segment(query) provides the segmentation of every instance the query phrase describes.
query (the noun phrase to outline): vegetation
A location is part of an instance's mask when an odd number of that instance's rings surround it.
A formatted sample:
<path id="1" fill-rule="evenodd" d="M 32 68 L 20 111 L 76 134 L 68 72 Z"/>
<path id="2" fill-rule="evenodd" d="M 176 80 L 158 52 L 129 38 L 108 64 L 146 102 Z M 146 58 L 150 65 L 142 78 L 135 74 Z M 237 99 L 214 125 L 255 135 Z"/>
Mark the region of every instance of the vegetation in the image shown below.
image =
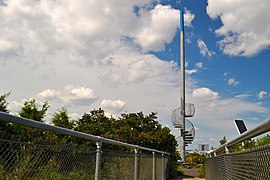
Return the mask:
<path id="1" fill-rule="evenodd" d="M 170 129 L 158 123 L 156 113 L 150 113 L 149 115 L 145 115 L 141 112 L 137 113 L 122 114 L 119 118 L 107 117 L 102 109 L 93 110 L 89 113 L 85 113 L 79 120 L 73 120 L 69 117 L 68 112 L 65 108 L 62 108 L 52 115 L 52 124 L 57 126 L 66 128 L 115 140 L 132 144 L 136 144 L 142 146 L 168 152 L 170 153 L 170 159 L 168 163 L 168 167 L 169 177 L 172 178 L 177 175 L 177 171 L 179 155 L 176 149 L 177 143 L 175 137 L 170 133 Z M 10 123 L 0 123 L 0 130 L 18 134 L 34 140 L 41 138 L 48 140 L 59 141 L 71 144 L 84 144 L 90 146 L 95 146 L 95 142 L 88 141 L 74 138 L 49 132 L 46 132 L 39 130 Z M 40 122 L 44 122 L 44 119 L 49 106 L 48 102 L 44 102 L 41 108 L 37 107 L 35 99 L 30 99 L 25 101 L 23 106 L 19 112 L 18 111 L 19 116 L 34 120 Z M 7 97 L 11 94 L 9 93 L 0 96 L 0 111 L 7 112 L 8 114 L 7 106 L 8 108 Z M 129 152 L 133 150 L 127 148 L 105 144 L 102 147 L 110 149 L 115 149 Z M 143 153 L 149 153 L 148 151 Z"/>

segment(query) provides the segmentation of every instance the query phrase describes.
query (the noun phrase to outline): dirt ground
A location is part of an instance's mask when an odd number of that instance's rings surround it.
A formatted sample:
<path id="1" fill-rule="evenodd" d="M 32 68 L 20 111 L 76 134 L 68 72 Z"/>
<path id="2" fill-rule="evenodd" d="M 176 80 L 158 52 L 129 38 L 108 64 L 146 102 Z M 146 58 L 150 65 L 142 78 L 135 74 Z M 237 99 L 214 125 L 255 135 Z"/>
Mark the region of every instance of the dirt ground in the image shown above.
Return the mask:
<path id="1" fill-rule="evenodd" d="M 176 179 L 174 180 L 206 180 L 203 178 L 199 178 L 199 169 L 197 168 L 193 168 L 189 169 L 185 168 L 182 170 L 184 171 L 184 175 L 179 177 Z"/>

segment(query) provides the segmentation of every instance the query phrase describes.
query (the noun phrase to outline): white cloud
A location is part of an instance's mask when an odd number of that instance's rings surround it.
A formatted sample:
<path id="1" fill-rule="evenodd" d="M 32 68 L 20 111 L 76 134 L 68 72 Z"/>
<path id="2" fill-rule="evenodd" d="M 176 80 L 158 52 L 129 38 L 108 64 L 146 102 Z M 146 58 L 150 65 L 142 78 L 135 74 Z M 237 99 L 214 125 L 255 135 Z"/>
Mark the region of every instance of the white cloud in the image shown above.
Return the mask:
<path id="1" fill-rule="evenodd" d="M 135 42 L 139 44 L 145 52 L 146 51 L 159 51 L 164 50 L 165 46 L 166 43 L 170 43 L 172 40 L 176 32 L 177 28 L 179 25 L 179 10 L 174 10 L 171 6 L 167 6 L 157 5 L 152 11 L 142 10 L 140 13 L 139 24 L 141 24 L 141 26 L 138 32 L 135 37 Z"/>
<path id="2" fill-rule="evenodd" d="M 225 38 L 219 42 L 220 46 L 224 53 L 233 56 L 238 55 L 247 56 L 251 56 L 261 51 L 266 48 L 270 46 L 270 36 L 269 32 L 270 24 L 269 25 L 270 17 L 270 10 L 269 12 L 270 1 L 266 0 L 261 0 L 259 3 L 255 1 L 251 0 L 240 1 L 226 0 L 217 1 L 213 0 L 208 0 L 207 13 L 211 18 L 215 18 L 219 17 L 223 25 L 218 29 L 214 32 L 217 34 Z"/>
<path id="3" fill-rule="evenodd" d="M 195 104 L 196 111 L 195 116 L 191 119 L 196 127 L 205 127 L 202 129 L 209 129 L 216 132 L 216 137 L 220 137 L 220 139 L 225 135 L 230 138 L 233 137 L 231 130 L 235 128 L 232 120 L 237 117 L 246 118 L 245 113 L 250 113 L 246 120 L 252 118 L 251 113 L 268 113 L 267 109 L 263 107 L 261 103 L 250 102 L 245 99 L 241 98 L 222 98 L 219 93 L 212 90 L 208 88 L 204 87 L 205 88 L 197 88 L 192 91 L 191 97 L 188 95 L 189 102 L 191 102 Z M 206 132 L 200 131 L 200 134 L 210 135 Z M 215 133 L 213 131 L 212 137 Z M 236 132 L 235 130 L 235 135 L 237 135 Z"/>
<path id="4" fill-rule="evenodd" d="M 260 99 L 263 99 L 267 97 L 268 95 L 269 94 L 265 91 L 260 91 L 257 96 L 259 100 Z"/>
<path id="5" fill-rule="evenodd" d="M 119 113 L 123 111 L 125 107 L 125 102 L 121 100 L 115 100 L 115 101 L 103 99 L 101 103 L 101 108 L 105 110 L 106 111 L 114 113 Z"/>
<path id="6" fill-rule="evenodd" d="M 198 70 L 196 69 L 193 69 L 189 70 L 185 70 L 185 73 L 188 75 L 190 75 L 198 72 Z"/>
<path id="7" fill-rule="evenodd" d="M 240 94 L 235 96 L 235 98 L 244 99 L 248 98 L 248 97 L 252 96 L 252 94 L 246 93 L 242 94 Z"/>
<path id="8" fill-rule="evenodd" d="M 200 69 L 203 68 L 203 63 L 201 62 L 199 62 L 195 64 L 196 67 Z"/>
<path id="9" fill-rule="evenodd" d="M 138 84 L 156 82 L 156 85 L 161 84 L 170 86 L 175 84 L 178 80 L 177 71 L 177 66 L 175 62 L 169 61 L 163 61 L 157 58 L 156 56 L 148 54 L 143 54 L 136 52 L 132 50 L 123 49 L 115 53 L 112 57 L 114 60 L 114 65 L 109 67 L 104 68 L 104 70 L 99 76 L 100 79 L 105 82 L 112 86 L 117 86 L 129 84 Z"/>
<path id="10" fill-rule="evenodd" d="M 47 89 L 37 94 L 36 97 L 41 100 L 45 100 L 50 101 L 57 102 L 59 103 L 73 105 L 71 104 L 82 105 L 90 105 L 98 98 L 95 94 L 93 90 L 91 88 L 81 87 L 75 87 L 71 85 L 68 85 L 61 91 L 53 89 Z"/>
<path id="11" fill-rule="evenodd" d="M 228 85 L 234 85 L 234 86 L 239 84 L 240 82 L 235 79 L 236 78 L 231 78 L 229 79 L 228 80 Z"/>
<path id="12" fill-rule="evenodd" d="M 192 22 L 195 17 L 195 15 L 190 12 L 190 11 L 186 9 L 185 11 L 184 18 L 184 25 L 188 27 L 192 27 Z"/>
<path id="13" fill-rule="evenodd" d="M 61 92 L 59 91 L 57 91 L 53 89 L 47 89 L 37 94 L 36 97 L 40 99 L 53 100 L 57 100 L 55 99 L 60 98 Z"/>
<path id="14" fill-rule="evenodd" d="M 212 51 L 210 51 L 204 41 L 200 39 L 198 39 L 197 42 L 197 44 L 200 50 L 200 52 L 203 56 L 207 56 L 210 57 L 215 53 Z"/>
<path id="15" fill-rule="evenodd" d="M 218 99 L 219 95 L 219 93 L 215 92 L 208 88 L 204 87 L 200 88 L 198 88 L 193 90 L 192 93 L 192 97 L 202 99 Z"/>
<path id="16" fill-rule="evenodd" d="M 62 99 L 67 103 L 73 103 L 81 105 L 89 105 L 94 101 L 98 98 L 97 97 L 92 89 L 84 87 L 80 87 L 68 86 L 65 88 L 66 94 L 65 96 L 62 96 Z"/>

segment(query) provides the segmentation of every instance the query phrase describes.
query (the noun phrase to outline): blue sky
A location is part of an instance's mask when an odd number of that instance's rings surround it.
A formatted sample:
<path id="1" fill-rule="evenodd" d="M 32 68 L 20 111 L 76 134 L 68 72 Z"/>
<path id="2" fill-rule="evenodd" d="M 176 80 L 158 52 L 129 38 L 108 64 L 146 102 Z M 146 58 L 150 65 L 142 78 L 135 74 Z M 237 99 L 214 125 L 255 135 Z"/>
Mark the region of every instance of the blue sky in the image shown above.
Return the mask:
<path id="1" fill-rule="evenodd" d="M 261 0 L 259 4 L 251 0 L 224 0 L 216 1 L 212 0 L 192 1 L 188 0 L 168 1 L 136 0 L 132 1 L 116 0 L 92 1 L 79 0 L 75 1 L 69 0 L 40 0 L 18 1 L 0 0 L 0 75 L 5 78 L 1 80 L 0 93 L 12 92 L 9 98 L 9 110 L 16 115 L 26 99 L 35 98 L 40 105 L 47 100 L 51 106 L 46 116 L 48 123 L 52 114 L 62 107 L 66 107 L 72 118 L 77 119 L 84 113 L 96 108 L 102 107 L 108 115 L 118 116 L 122 113 L 137 112 L 142 111 L 147 114 L 153 111 L 158 113 L 158 121 L 163 125 L 169 127 L 174 135 L 179 136 L 178 130 L 173 128 L 171 121 L 171 114 L 173 110 L 179 107 L 180 85 L 179 68 L 179 9 L 185 11 L 186 73 L 187 77 L 186 86 L 187 102 L 195 103 L 196 109 L 195 117 L 189 119 L 196 126 L 196 139 L 189 149 L 196 149 L 198 144 L 207 144 L 217 148 L 220 139 L 225 135 L 230 140 L 238 135 L 233 123 L 233 118 L 240 118 L 245 120 L 249 129 L 255 127 L 269 116 L 270 104 L 270 86 L 268 82 L 269 73 L 270 18 L 268 9 L 270 5 L 267 0 Z"/>

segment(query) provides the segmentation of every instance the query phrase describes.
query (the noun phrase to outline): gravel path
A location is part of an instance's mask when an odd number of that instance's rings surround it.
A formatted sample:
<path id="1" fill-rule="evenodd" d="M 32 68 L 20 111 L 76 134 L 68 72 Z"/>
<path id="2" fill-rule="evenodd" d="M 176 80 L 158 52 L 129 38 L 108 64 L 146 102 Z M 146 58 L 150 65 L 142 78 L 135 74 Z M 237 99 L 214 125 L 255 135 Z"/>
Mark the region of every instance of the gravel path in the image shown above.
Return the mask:
<path id="1" fill-rule="evenodd" d="M 199 169 L 197 168 L 192 168 L 188 169 L 184 168 L 183 171 L 184 171 L 184 175 L 179 177 L 176 179 L 174 180 L 206 180 L 203 178 L 199 178 Z"/>

